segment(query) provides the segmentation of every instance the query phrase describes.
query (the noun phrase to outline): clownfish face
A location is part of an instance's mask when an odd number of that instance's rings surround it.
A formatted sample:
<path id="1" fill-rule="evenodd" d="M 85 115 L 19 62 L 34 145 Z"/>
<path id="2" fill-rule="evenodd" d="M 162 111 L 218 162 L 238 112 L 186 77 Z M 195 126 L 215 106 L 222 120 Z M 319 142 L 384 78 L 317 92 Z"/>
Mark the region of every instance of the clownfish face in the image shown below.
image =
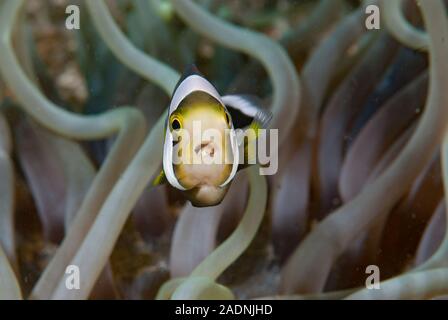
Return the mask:
<path id="1" fill-rule="evenodd" d="M 175 91 L 173 97 L 169 115 L 167 121 L 163 164 L 166 177 L 169 183 L 174 187 L 182 191 L 194 206 L 212 206 L 220 203 L 226 194 L 228 187 L 236 172 L 238 165 L 238 149 L 231 117 L 216 91 L 210 83 L 199 75 L 192 75 L 183 80 Z"/>

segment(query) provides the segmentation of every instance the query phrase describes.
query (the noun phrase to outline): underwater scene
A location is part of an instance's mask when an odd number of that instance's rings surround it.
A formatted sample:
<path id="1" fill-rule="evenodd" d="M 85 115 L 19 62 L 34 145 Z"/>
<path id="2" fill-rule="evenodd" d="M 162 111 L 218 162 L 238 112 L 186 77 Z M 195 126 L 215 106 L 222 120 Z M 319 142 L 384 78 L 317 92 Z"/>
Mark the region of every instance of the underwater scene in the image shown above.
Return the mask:
<path id="1" fill-rule="evenodd" d="M 15 300 L 309 300 L 367 299 L 371 300 L 448 299 L 448 224 L 446 203 L 448 183 L 448 0 L 0 0 L 0 299 Z"/>

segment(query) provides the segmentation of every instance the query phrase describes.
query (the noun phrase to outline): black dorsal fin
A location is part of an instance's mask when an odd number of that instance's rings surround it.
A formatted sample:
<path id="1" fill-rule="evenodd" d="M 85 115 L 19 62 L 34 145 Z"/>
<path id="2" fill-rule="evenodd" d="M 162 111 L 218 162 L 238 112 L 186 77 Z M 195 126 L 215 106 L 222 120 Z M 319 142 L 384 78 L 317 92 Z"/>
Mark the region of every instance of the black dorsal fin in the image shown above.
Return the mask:
<path id="1" fill-rule="evenodd" d="M 185 77 L 185 78 L 191 75 L 198 75 L 203 76 L 199 70 L 194 63 L 192 63 L 188 65 L 187 66 L 184 70 L 183 77 Z"/>
<path id="2" fill-rule="evenodd" d="M 182 82 L 187 78 L 192 75 L 197 75 L 203 77 L 203 76 L 198 69 L 194 63 L 187 65 L 187 67 L 185 68 L 183 73 L 181 77 L 177 83 L 173 91 L 173 96 L 174 94 L 174 93 Z"/>

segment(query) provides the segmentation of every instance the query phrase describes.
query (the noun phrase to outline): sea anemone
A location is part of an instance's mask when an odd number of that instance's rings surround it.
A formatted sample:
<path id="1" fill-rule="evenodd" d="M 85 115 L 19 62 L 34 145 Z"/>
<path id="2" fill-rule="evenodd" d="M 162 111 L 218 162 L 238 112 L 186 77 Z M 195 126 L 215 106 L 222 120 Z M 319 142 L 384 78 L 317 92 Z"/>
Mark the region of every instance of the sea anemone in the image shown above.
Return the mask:
<path id="1" fill-rule="evenodd" d="M 66 1 L 0 0 L 0 299 L 344 299 L 402 299 L 433 298 L 448 295 L 448 239 L 445 195 L 448 179 L 448 139 L 446 133 L 448 93 L 444 88 L 448 82 L 448 21 L 444 0 L 411 0 L 353 1 L 345 0 L 287 1 L 142 0 L 80 1 L 80 30 L 66 29 Z M 221 93 L 240 93 L 257 95 L 274 116 L 270 128 L 279 130 L 278 151 L 278 173 L 263 177 L 258 164 L 239 171 L 221 205 L 196 209 L 168 184 L 155 187 L 151 183 L 161 169 L 164 132 L 169 98 L 181 76 L 178 71 L 193 62 Z M 366 6 L 379 6 L 382 18 L 380 31 L 366 29 Z M 381 271 L 381 290 L 365 289 L 368 268 L 373 265 Z M 66 284 L 72 265 L 79 269 L 79 290 L 70 290 Z"/>

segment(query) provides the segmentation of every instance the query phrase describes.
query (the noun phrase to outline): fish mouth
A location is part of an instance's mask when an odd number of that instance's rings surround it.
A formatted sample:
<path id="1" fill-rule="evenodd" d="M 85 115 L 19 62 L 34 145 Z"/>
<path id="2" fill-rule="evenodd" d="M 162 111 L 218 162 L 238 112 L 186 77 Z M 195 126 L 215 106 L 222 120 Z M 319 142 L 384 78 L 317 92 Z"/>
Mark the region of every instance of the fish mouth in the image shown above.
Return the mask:
<path id="1" fill-rule="evenodd" d="M 194 152 L 199 155 L 200 153 L 202 156 L 203 157 L 208 157 L 209 159 L 213 159 L 215 155 L 215 151 L 216 147 L 214 143 L 211 141 L 205 141 L 201 143 L 194 148 Z"/>
<path id="2" fill-rule="evenodd" d="M 202 150 L 209 146 L 211 143 L 211 141 L 206 141 L 202 142 L 202 143 L 195 147 L 194 151 L 197 153 L 198 153 Z"/>
<path id="3" fill-rule="evenodd" d="M 228 186 L 223 187 L 215 186 L 208 184 L 202 184 L 195 186 L 192 190 L 187 191 L 187 196 L 192 205 L 196 207 L 205 207 L 219 205 L 222 201 L 228 190 Z"/>

